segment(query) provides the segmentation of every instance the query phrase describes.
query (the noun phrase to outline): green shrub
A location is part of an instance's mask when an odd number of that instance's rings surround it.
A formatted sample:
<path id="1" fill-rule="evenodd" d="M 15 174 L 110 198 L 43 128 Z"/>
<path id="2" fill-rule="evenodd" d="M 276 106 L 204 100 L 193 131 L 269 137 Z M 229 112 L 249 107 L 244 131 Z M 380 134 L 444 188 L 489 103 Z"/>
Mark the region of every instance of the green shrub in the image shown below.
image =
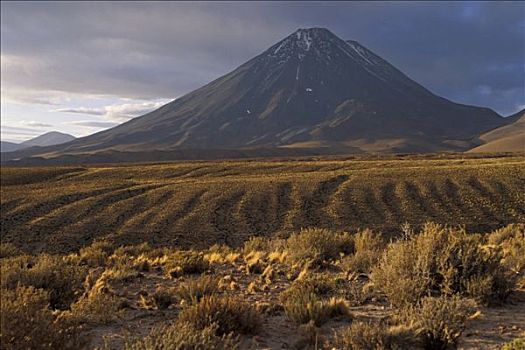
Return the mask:
<path id="1" fill-rule="evenodd" d="M 193 329 L 202 330 L 214 326 L 216 327 L 216 335 L 221 336 L 229 334 L 233 332 L 243 334 L 253 334 L 257 332 L 261 324 L 261 319 L 256 309 L 249 304 L 243 302 L 238 299 L 231 297 L 206 296 L 202 298 L 200 302 L 183 309 L 179 316 L 178 322 L 190 325 Z"/>
<path id="2" fill-rule="evenodd" d="M 41 289 L 19 286 L 12 290 L 0 290 L 0 297 L 1 315 L 0 342 L 2 349 L 10 350 L 27 349 L 80 349 L 84 342 L 79 334 L 80 329 L 65 318 L 56 317 L 48 307 L 49 303 L 49 293 Z"/>
<path id="3" fill-rule="evenodd" d="M 2 287 L 6 288 L 13 289 L 19 284 L 25 286 L 31 286 L 44 289 L 49 292 L 50 307 L 54 309 L 68 309 L 71 303 L 75 301 L 78 297 L 83 288 L 83 282 L 87 274 L 86 268 L 65 260 L 63 257 L 44 254 L 36 258 L 28 257 L 20 257 L 7 259 L 3 259 L 1 263 L 2 281 Z"/>
<path id="4" fill-rule="evenodd" d="M 353 251 L 353 241 L 350 235 L 345 233 L 340 234 L 324 229 L 311 228 L 309 229 L 302 229 L 300 232 L 292 234 L 287 240 L 286 244 L 289 254 L 290 260 L 294 263 L 310 263 L 315 266 L 320 266 L 326 262 L 340 257 L 340 253 L 349 253 Z"/>
<path id="5" fill-rule="evenodd" d="M 178 322 L 173 324 L 154 327 L 146 337 L 142 338 L 129 338 L 125 340 L 124 350 L 179 350 L 202 349 L 233 350 L 238 349 L 238 341 L 232 334 L 217 336 L 217 327 L 214 325 L 206 327 L 202 329 L 195 329 L 192 325 Z"/>
<path id="6" fill-rule="evenodd" d="M 199 276 L 199 277 L 192 279 L 187 280 L 180 284 L 176 290 L 176 294 L 178 298 L 190 304 L 195 304 L 201 301 L 202 297 L 215 295 L 219 291 L 218 285 L 218 281 L 214 278 L 210 276 Z"/>
<path id="7" fill-rule="evenodd" d="M 474 298 L 481 302 L 486 304 L 504 301 L 512 289 L 514 280 L 508 270 L 501 263 L 501 255 L 498 249 L 483 248 L 479 243 L 479 237 L 472 235 L 467 235 L 463 230 L 457 230 L 434 224 L 426 224 L 420 233 L 406 240 L 401 240 L 389 245 L 378 265 L 372 270 L 372 279 L 376 288 L 385 293 L 393 305 L 400 306 L 406 303 L 415 303 L 423 297 L 429 295 L 450 295 L 457 294 Z"/>

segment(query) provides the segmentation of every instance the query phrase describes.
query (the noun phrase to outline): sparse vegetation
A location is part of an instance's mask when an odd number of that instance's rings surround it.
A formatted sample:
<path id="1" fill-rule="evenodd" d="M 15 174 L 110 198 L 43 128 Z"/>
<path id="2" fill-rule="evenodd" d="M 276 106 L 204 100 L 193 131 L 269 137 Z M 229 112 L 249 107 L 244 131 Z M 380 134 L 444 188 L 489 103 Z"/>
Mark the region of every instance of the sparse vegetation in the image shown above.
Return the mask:
<path id="1" fill-rule="evenodd" d="M 525 180 L 522 157 L 463 159 L 419 159 L 408 156 L 401 160 L 384 159 L 316 161 L 312 160 L 190 163 L 87 167 L 69 171 L 2 168 L 2 242 L 0 246 L 2 336 L 2 348 L 80 348 L 85 338 L 90 342 L 86 349 L 99 348 L 107 335 L 107 349 L 154 349 L 317 348 L 356 349 L 453 348 L 458 340 L 474 342 L 489 328 L 477 328 L 478 317 L 485 323 L 497 303 L 512 325 L 524 319 L 520 295 L 525 287 L 524 195 L 520 190 Z M 510 326 L 502 329 L 506 342 L 521 331 Z M 520 340 L 505 345 L 509 350 L 519 348 Z M 470 338 L 461 335 L 468 326 Z"/>

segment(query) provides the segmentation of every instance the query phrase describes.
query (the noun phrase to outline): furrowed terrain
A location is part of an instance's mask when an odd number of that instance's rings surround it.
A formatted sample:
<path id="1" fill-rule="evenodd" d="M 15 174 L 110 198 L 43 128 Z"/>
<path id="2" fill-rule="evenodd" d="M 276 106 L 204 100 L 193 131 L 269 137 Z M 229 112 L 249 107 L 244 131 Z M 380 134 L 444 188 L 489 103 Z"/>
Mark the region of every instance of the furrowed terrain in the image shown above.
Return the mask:
<path id="1" fill-rule="evenodd" d="M 314 227 L 344 230 L 371 228 L 387 234 L 399 232 L 401 224 L 408 223 L 417 227 L 428 221 L 453 225 L 463 225 L 470 230 L 484 232 L 510 223 L 525 222 L 525 157 L 514 157 L 433 159 L 429 157 L 393 159 L 359 160 L 227 161 L 173 163 L 141 165 L 35 168 L 1 168 L 1 218 L 2 240 L 29 251 L 65 252 L 77 250 L 101 237 L 118 244 L 133 244 L 147 242 L 155 246 L 175 246 L 183 248 L 204 248 L 214 244 L 238 246 L 252 236 L 284 236 L 301 228 Z"/>

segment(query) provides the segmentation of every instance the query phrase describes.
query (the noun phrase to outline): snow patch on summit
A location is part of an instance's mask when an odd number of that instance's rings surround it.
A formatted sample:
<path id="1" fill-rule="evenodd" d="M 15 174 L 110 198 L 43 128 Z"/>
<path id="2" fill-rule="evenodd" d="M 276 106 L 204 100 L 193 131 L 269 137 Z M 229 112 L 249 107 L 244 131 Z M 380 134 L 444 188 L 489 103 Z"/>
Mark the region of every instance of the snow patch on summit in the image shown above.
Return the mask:
<path id="1" fill-rule="evenodd" d="M 296 36 L 298 41 L 297 44 L 298 46 L 306 51 L 309 51 L 313 41 L 309 31 L 303 30 L 298 30 Z"/>

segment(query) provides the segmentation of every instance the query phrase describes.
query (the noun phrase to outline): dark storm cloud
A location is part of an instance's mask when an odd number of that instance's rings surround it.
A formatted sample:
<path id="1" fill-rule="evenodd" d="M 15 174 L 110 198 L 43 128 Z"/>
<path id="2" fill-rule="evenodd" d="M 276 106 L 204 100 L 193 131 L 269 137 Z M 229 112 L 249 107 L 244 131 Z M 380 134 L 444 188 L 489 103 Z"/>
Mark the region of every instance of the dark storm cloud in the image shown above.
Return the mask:
<path id="1" fill-rule="evenodd" d="M 357 40 L 389 61 L 414 79 L 434 92 L 457 102 L 491 107 L 501 113 L 508 114 L 525 104 L 524 89 L 524 55 L 525 5 L 518 2 L 333 2 L 183 3 L 56 3 L 2 2 L 2 84 L 5 91 L 12 87 L 33 90 L 53 90 L 94 94 L 106 94 L 132 98 L 172 98 L 189 91 L 229 71 L 300 27 L 320 26 L 327 27 L 342 38 Z"/>

